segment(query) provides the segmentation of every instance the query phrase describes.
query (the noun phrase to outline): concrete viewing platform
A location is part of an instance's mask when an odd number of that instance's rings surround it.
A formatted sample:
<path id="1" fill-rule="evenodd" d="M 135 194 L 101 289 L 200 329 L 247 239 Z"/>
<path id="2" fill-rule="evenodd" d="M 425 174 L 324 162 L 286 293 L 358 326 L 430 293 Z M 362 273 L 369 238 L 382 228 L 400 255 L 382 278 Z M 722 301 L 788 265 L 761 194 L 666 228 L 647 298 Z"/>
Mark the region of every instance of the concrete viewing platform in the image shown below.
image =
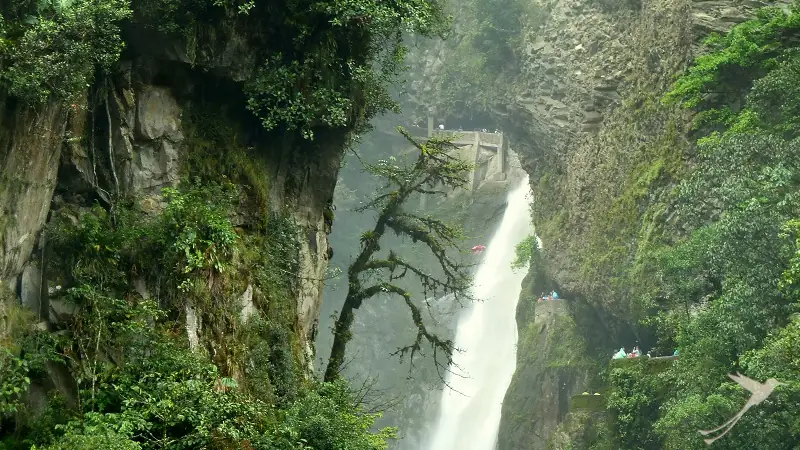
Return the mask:
<path id="1" fill-rule="evenodd" d="M 423 143 L 431 139 L 448 139 L 455 147 L 450 154 L 472 165 L 473 169 L 471 173 L 467 175 L 467 183 L 447 194 L 448 197 L 460 195 L 466 192 L 472 195 L 485 187 L 494 188 L 504 186 L 509 180 L 518 181 L 524 173 L 516 156 L 511 150 L 508 137 L 496 128 L 494 132 L 484 129 L 465 130 L 460 127 L 456 129 L 446 129 L 443 120 L 437 120 L 433 111 L 429 111 L 427 119 L 427 128 L 419 124 L 406 124 L 402 126 L 410 138 L 419 143 Z M 426 194 L 420 194 L 420 210 L 436 206 L 427 204 L 430 196 Z M 443 200 L 437 196 L 436 205 L 440 204 Z"/>
<path id="2" fill-rule="evenodd" d="M 469 176 L 469 181 L 465 187 L 467 191 L 474 192 L 485 182 L 505 182 L 508 178 L 509 170 L 508 163 L 509 143 L 503 133 L 477 131 L 445 130 L 434 129 L 431 121 L 427 130 L 420 127 L 412 127 L 406 128 L 413 139 L 419 142 L 424 142 L 432 138 L 449 139 L 455 146 L 454 155 L 473 165 L 473 169 Z M 423 194 L 420 199 L 420 209 L 425 210 L 427 202 L 427 195 Z"/>

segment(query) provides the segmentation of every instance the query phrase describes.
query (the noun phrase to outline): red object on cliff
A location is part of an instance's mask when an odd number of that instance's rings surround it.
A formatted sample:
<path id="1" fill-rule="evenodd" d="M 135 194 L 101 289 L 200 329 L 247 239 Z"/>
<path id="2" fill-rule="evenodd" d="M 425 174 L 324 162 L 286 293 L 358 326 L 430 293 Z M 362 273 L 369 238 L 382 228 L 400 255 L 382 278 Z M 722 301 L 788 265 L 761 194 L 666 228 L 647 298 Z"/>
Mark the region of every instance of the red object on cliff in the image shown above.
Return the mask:
<path id="1" fill-rule="evenodd" d="M 485 250 L 486 247 L 483 245 L 477 245 L 473 247 L 472 246 L 472 250 L 473 254 L 477 254 L 480 253 Z"/>

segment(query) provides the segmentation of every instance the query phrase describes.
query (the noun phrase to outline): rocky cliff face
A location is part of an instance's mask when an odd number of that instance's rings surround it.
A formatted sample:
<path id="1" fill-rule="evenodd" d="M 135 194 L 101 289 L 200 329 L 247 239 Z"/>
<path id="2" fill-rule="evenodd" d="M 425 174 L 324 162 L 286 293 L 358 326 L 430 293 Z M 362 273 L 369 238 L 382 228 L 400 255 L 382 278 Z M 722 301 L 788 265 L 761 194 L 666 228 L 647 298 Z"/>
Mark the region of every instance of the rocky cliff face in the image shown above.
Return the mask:
<path id="1" fill-rule="evenodd" d="M 321 136 L 315 141 L 293 140 L 291 135 L 265 134 L 245 109 L 245 101 L 237 84 L 243 71 L 252 70 L 243 39 L 220 30 L 208 30 L 207 36 L 196 44 L 194 60 L 177 50 L 189 48 L 186 44 L 133 29 L 127 56 L 117 64 L 115 75 L 88 89 L 84 103 L 65 108 L 54 102 L 33 110 L 7 98 L 0 99 L 0 180 L 0 280 L 6 289 L 15 290 L 25 303 L 39 311 L 42 319 L 50 317 L 48 303 L 43 299 L 54 283 L 42 271 L 45 240 L 42 231 L 50 213 L 70 206 L 82 208 L 96 201 L 107 206 L 122 198 L 132 198 L 147 212 L 162 208 L 160 190 L 199 175 L 191 169 L 202 149 L 194 138 L 198 127 L 209 126 L 194 119 L 200 109 L 211 116 L 209 120 L 230 125 L 230 138 L 249 150 L 254 162 L 266 172 L 252 174 L 268 191 L 263 202 L 271 213 L 288 213 L 298 226 L 300 250 L 299 272 L 291 275 L 297 278 L 296 313 L 301 337 L 309 352 L 322 294 L 322 283 L 327 267 L 329 223 L 322 216 L 332 198 L 346 132 Z M 266 213 L 251 205 L 243 205 L 235 224 L 245 227 L 253 215 Z"/>
<path id="2" fill-rule="evenodd" d="M 539 346 L 518 352 L 518 368 L 504 404 L 499 448 L 545 448 L 555 428 L 566 416 L 564 400 L 592 385 L 592 379 L 613 348 L 648 339 L 636 326 L 629 300 L 646 289 L 635 292 L 621 288 L 628 285 L 637 286 L 638 250 L 669 237 L 661 234 L 664 225 L 672 220 L 672 206 L 664 199 L 693 157 L 687 141 L 687 116 L 658 102 L 675 75 L 684 69 L 697 50 L 697 43 L 710 32 L 727 30 L 766 2 L 702 1 L 674 0 L 667 1 L 558 0 L 541 2 L 541 26 L 524 31 L 518 71 L 508 97 L 495 112 L 519 149 L 523 166 L 530 175 L 535 197 L 534 216 L 537 232 L 545 243 L 543 273 L 534 291 L 556 288 L 564 299 L 575 330 L 590 343 L 581 354 L 571 347 L 556 351 Z M 518 322 L 522 341 L 525 330 L 542 320 L 521 313 Z M 565 361 L 566 378 L 555 376 L 554 367 Z M 562 435 L 554 441 L 557 448 L 572 448 Z M 567 362 L 571 357 L 588 362 L 583 366 Z"/>
<path id="3" fill-rule="evenodd" d="M 38 110 L 27 109 L 16 105 L 8 97 L 2 100 L 3 111 L 0 140 L 3 150 L 2 183 L 0 187 L 0 201 L 3 207 L 0 219 L 1 242 L 0 251 L 0 281 L 13 289 L 19 276 L 30 257 L 50 208 L 50 203 L 56 183 L 60 157 L 67 123 L 64 111 L 54 104 Z"/>
<path id="4" fill-rule="evenodd" d="M 566 419 L 570 410 L 570 397 L 576 392 L 596 387 L 598 383 L 599 366 L 590 353 L 591 346 L 574 318 L 569 299 L 560 294 L 561 299 L 554 301 L 538 301 L 543 291 L 548 292 L 555 287 L 545 272 L 549 261 L 540 253 L 534 256 L 529 273 L 523 281 L 523 287 L 517 310 L 518 335 L 516 371 L 504 398 L 498 441 L 498 449 L 534 448 L 541 449 L 548 448 L 548 439 L 562 421 Z"/>

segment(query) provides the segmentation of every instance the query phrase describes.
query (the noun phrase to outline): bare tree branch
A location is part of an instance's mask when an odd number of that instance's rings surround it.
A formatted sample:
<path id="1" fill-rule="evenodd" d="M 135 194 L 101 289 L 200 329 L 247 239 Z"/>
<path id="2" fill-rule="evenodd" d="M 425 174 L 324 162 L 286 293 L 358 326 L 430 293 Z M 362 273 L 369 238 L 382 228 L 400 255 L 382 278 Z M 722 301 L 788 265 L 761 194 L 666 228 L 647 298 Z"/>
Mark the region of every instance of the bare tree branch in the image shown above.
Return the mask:
<path id="1" fill-rule="evenodd" d="M 350 390 L 355 402 L 355 406 L 367 413 L 372 414 L 384 412 L 400 404 L 404 400 L 404 396 L 400 395 L 389 395 L 390 389 L 386 388 L 376 388 L 379 381 L 378 376 L 372 376 L 367 374 L 358 388 Z M 354 380 L 350 380 L 349 386 L 357 385 Z"/>

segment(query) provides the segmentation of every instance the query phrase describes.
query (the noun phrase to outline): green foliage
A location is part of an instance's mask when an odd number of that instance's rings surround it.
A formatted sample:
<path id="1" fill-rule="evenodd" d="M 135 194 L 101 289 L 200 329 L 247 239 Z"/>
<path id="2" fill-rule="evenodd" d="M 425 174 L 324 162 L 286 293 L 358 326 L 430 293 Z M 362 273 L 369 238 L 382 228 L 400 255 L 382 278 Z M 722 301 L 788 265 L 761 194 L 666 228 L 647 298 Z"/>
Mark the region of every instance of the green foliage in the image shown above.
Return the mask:
<path id="1" fill-rule="evenodd" d="M 782 225 L 793 216 L 798 206 L 794 188 L 800 169 L 800 161 L 796 157 L 798 142 L 786 142 L 767 136 L 731 135 L 717 142 L 705 144 L 697 171 L 680 188 L 680 198 L 684 200 L 681 216 L 698 225 L 716 211 L 718 218 L 713 224 L 698 228 L 686 242 L 665 253 L 661 259 L 661 269 L 667 302 L 671 305 L 668 326 L 673 328 L 682 356 L 681 365 L 694 365 L 679 378 L 696 392 L 709 388 L 714 376 L 723 377 L 742 353 L 758 347 L 772 325 L 786 317 L 790 300 L 780 288 L 779 280 L 788 267 L 790 250 L 782 236 Z M 707 374 L 699 384 L 696 376 L 697 370 Z"/>
<path id="2" fill-rule="evenodd" d="M 185 157 L 181 159 L 182 165 L 181 170 L 184 179 L 197 178 L 203 183 L 233 183 L 243 188 L 242 194 L 258 208 L 261 214 L 267 215 L 269 203 L 269 187 L 267 174 L 269 170 L 264 154 L 255 148 L 245 146 L 242 137 L 237 131 L 236 118 L 216 110 L 211 103 L 192 104 L 184 113 L 183 129 L 186 135 L 183 145 L 185 149 Z"/>
<path id="3" fill-rule="evenodd" d="M 686 74 L 678 79 L 671 90 L 663 99 L 667 102 L 676 102 L 688 108 L 701 107 L 702 109 L 697 120 L 697 126 L 707 122 L 720 123 L 730 126 L 736 119 L 732 118 L 733 112 L 724 104 L 747 93 L 755 81 L 796 55 L 792 34 L 800 30 L 800 14 L 797 9 L 797 4 L 793 4 L 787 12 L 777 7 L 762 8 L 758 12 L 756 18 L 738 25 L 725 35 L 714 34 L 706 40 L 706 44 L 712 51 L 698 58 Z"/>
<path id="4" fill-rule="evenodd" d="M 68 2 L 27 2 L 0 10 L 0 57 L 4 64 L 0 74 L 10 93 L 30 103 L 38 104 L 52 97 L 74 104 L 91 84 L 96 70 L 108 71 L 117 60 L 124 45 L 119 25 L 131 17 L 146 28 L 163 33 L 186 44 L 189 57 L 196 63 L 207 63 L 202 59 L 208 36 L 229 36 L 234 29 L 250 46 L 258 68 L 243 82 L 248 108 L 260 119 L 265 129 L 296 131 L 311 140 L 316 130 L 327 128 L 364 128 L 375 115 L 398 108 L 387 90 L 402 71 L 406 48 L 402 41 L 404 33 L 443 37 L 450 26 L 439 0 L 404 0 L 390 3 L 359 0 L 326 0 L 310 4 L 284 0 L 257 3 L 251 0 L 144 0 L 133 2 L 133 11 L 128 0 L 100 1 L 78 0 Z M 225 30 L 219 34 L 208 30 Z"/>
<path id="5" fill-rule="evenodd" d="M 48 234 L 55 254 L 64 255 L 53 260 L 52 272 L 60 275 L 64 288 L 58 299 L 74 307 L 59 336 L 30 330 L 18 341 L 24 344 L 24 359 L 11 352 L 0 360 L 4 374 L 0 395 L 3 415 L 16 411 L 19 396 L 34 377 L 42 375 L 42 361 L 51 359 L 67 367 L 79 389 L 76 408 L 52 400 L 43 418 L 34 423 L 20 422 L 13 435 L 0 436 L 12 448 L 77 449 L 221 449 L 308 450 L 315 448 L 385 449 L 393 430 L 370 431 L 376 417 L 365 413 L 356 405 L 345 384 L 315 386 L 303 382 L 297 358 L 293 288 L 297 265 L 297 228 L 289 219 L 271 218 L 249 236 L 239 237 L 229 220 L 238 205 L 238 191 L 231 186 L 192 184 L 164 191 L 164 208 L 149 214 L 121 204 L 112 215 L 99 207 L 82 214 L 79 221 L 60 221 Z M 190 351 L 180 322 L 182 306 L 193 303 L 203 323 L 202 349 Z M 256 314 L 241 324 L 239 299 L 245 281 L 252 283 Z M 143 278 L 150 292 L 158 294 L 158 301 L 141 296 L 131 280 Z"/>
<path id="6" fill-rule="evenodd" d="M 312 80 L 321 77 L 316 67 L 327 66 L 328 62 L 311 59 L 302 62 L 294 61 L 285 64 L 280 54 L 268 60 L 248 87 L 248 108 L 260 117 L 265 129 L 270 130 L 285 124 L 291 129 L 302 127 L 304 138 L 313 138 L 312 126 L 319 124 L 334 128 L 344 128 L 350 121 L 350 115 L 353 105 L 348 92 L 341 92 L 331 88 L 321 86 L 309 93 L 296 89 L 297 78 Z"/>
<path id="7" fill-rule="evenodd" d="M 30 379 L 28 375 L 29 369 L 27 361 L 12 353 L 10 349 L 4 347 L 0 349 L 0 371 L 3 375 L 2 381 L 0 381 L 0 418 L 16 412 L 17 412 L 21 405 L 21 397 L 27 390 L 30 384 Z"/>
<path id="8" fill-rule="evenodd" d="M 164 198 L 168 204 L 162 213 L 154 217 L 149 217 L 134 209 L 124 207 L 114 218 L 97 205 L 90 214 L 83 215 L 77 227 L 63 221 L 54 228 L 53 243 L 55 252 L 65 256 L 56 263 L 69 276 L 67 281 L 76 285 L 89 284 L 104 289 L 120 290 L 127 286 L 126 273 L 131 271 L 162 278 L 168 290 L 188 291 L 201 276 L 213 271 L 222 273 L 229 269 L 239 239 L 228 217 L 239 195 L 232 185 L 194 184 L 183 190 L 164 189 Z M 164 278 L 160 268 L 166 268 L 170 276 Z"/>
<path id="9" fill-rule="evenodd" d="M 396 437 L 396 429 L 385 428 L 374 434 L 370 433 L 370 428 L 379 414 L 359 414 L 356 410 L 342 411 L 342 406 L 352 401 L 346 382 L 338 379 L 336 382 L 324 384 L 320 389 L 309 394 L 290 408 L 286 415 L 286 424 L 302 436 L 307 448 L 317 450 L 361 449 L 366 450 L 385 450 L 389 439 Z"/>
<path id="10" fill-rule="evenodd" d="M 472 114 L 483 111 L 488 112 L 492 104 L 503 97 L 505 86 L 511 83 L 498 81 L 498 77 L 514 73 L 518 65 L 518 56 L 515 50 L 521 42 L 523 27 L 535 29 L 547 14 L 537 3 L 517 0 L 490 0 L 480 2 L 459 4 L 459 38 L 446 42 L 446 50 L 443 54 L 444 62 L 434 90 L 440 98 L 436 109 L 441 114 L 459 116 L 468 111 Z"/>
<path id="11" fill-rule="evenodd" d="M 257 397 L 268 399 L 275 396 L 281 404 L 293 401 L 298 394 L 297 388 L 299 375 L 295 366 L 294 355 L 290 344 L 292 340 L 287 329 L 274 322 L 268 321 L 258 317 L 249 321 L 246 326 L 245 341 L 249 347 L 251 365 L 246 370 L 250 389 Z"/>
<path id="12" fill-rule="evenodd" d="M 652 423 L 659 417 L 659 407 L 668 391 L 669 379 L 663 371 L 665 366 L 644 358 L 614 361 L 607 380 L 612 391 L 608 394 L 607 409 L 613 414 L 612 430 L 619 448 L 638 449 L 661 448 L 660 438 L 652 429 Z M 672 363 L 671 359 L 666 361 L 667 365 Z"/>
<path id="13" fill-rule="evenodd" d="M 538 243 L 535 235 L 529 235 L 517 244 L 515 248 L 515 258 L 511 265 L 512 269 L 521 269 L 525 267 L 533 261 L 534 261 L 535 256 L 539 251 Z"/>
<path id="14" fill-rule="evenodd" d="M 76 0 L 68 2 L 22 2 L 0 13 L 4 19 L 0 28 L 0 58 L 3 62 L 0 79 L 11 94 L 31 104 L 38 104 L 54 97 L 66 103 L 76 103 L 94 79 L 96 69 L 107 72 L 118 59 L 124 45 L 120 35 L 120 23 L 131 16 L 128 0 L 97 1 L 87 0 Z"/>
<path id="15" fill-rule="evenodd" d="M 203 448 L 214 449 L 247 448 L 270 450 L 294 450 L 351 448 L 369 450 L 386 449 L 386 440 L 392 436 L 391 429 L 372 434 L 369 430 L 375 417 L 361 412 L 354 404 L 345 384 L 322 385 L 307 392 L 282 411 L 243 392 L 234 380 L 220 377 L 218 368 L 177 344 L 159 329 L 146 326 L 138 329 L 137 339 L 127 342 L 124 364 L 108 368 L 92 386 L 98 400 L 94 408 L 84 405 L 83 413 L 78 416 L 70 414 L 69 424 L 56 426 L 54 441 L 34 443 L 48 449 L 117 448 L 124 449 L 186 449 Z"/>
<path id="16" fill-rule="evenodd" d="M 786 142 L 768 135 L 728 134 L 719 140 L 706 142 L 701 147 L 703 157 L 696 172 L 681 186 L 680 195 L 684 201 L 683 218 L 698 224 L 711 215 L 718 218 L 711 224 L 697 229 L 689 239 L 663 255 L 662 273 L 668 300 L 673 305 L 665 322 L 672 331 L 682 354 L 674 375 L 679 394 L 670 401 L 657 425 L 669 448 L 685 444 L 685 436 L 680 435 L 693 427 L 704 429 L 741 407 L 741 396 L 719 382 L 726 381 L 726 374 L 738 369 L 741 355 L 761 347 L 768 333 L 787 319 L 793 299 L 781 287 L 782 274 L 787 270 L 792 251 L 782 236 L 782 225 L 799 210 L 794 191 L 798 179 L 797 142 Z M 737 425 L 737 438 L 727 439 L 729 448 L 752 448 L 752 439 L 742 437 L 755 434 L 762 426 L 749 417 Z M 760 448 L 780 448 L 779 441 L 765 440 Z M 693 445 L 702 446 L 698 438 Z"/>
<path id="17" fill-rule="evenodd" d="M 223 273 L 230 268 L 230 261 L 236 248 L 239 237 L 235 231 L 228 215 L 238 197 L 236 192 L 231 190 L 231 186 L 213 186 L 209 189 L 192 189 L 185 193 L 172 189 L 164 189 L 164 197 L 168 202 L 168 206 L 160 217 L 159 230 L 161 239 L 159 243 L 165 247 L 167 252 L 164 256 L 166 260 L 175 263 L 164 265 L 175 267 L 185 276 L 212 269 L 219 273 Z M 184 291 L 189 289 L 194 280 L 190 278 L 184 278 L 177 287 Z"/>
<path id="18" fill-rule="evenodd" d="M 35 323 L 35 316 L 31 311 L 19 304 L 15 297 L 3 298 L 4 291 L 0 291 L 0 375 L 0 436 L 0 448 L 5 449 L 3 435 L 14 431 L 12 426 L 16 420 L 28 416 L 29 396 L 29 388 L 43 372 L 47 361 L 60 360 L 59 356 L 53 351 L 58 338 L 40 330 Z"/>
<path id="19" fill-rule="evenodd" d="M 169 189 L 164 192 L 165 208 L 157 214 L 146 214 L 136 208 L 120 206 L 113 216 L 97 206 L 76 225 L 67 220 L 58 222 L 50 233 L 54 254 L 65 255 L 53 261 L 54 269 L 62 274 L 67 299 L 75 305 L 90 305 L 100 302 L 111 302 L 105 312 L 113 313 L 113 303 L 134 294 L 130 283 L 132 275 L 146 283 L 150 292 L 158 293 L 162 305 L 177 308 L 173 314 L 181 315 L 188 305 L 199 311 L 208 339 L 203 346 L 216 355 L 214 360 L 229 373 L 247 365 L 243 344 L 238 342 L 237 323 L 242 305 L 238 300 L 249 284 L 253 290 L 253 303 L 271 322 L 290 331 L 294 326 L 294 292 L 299 263 L 298 230 L 293 221 L 283 217 L 269 217 L 255 223 L 253 233 L 245 234 L 234 228 L 230 218 L 238 208 L 239 190 L 231 184 L 189 184 L 179 190 Z M 295 339 L 286 338 L 280 345 L 291 345 L 291 355 L 300 355 Z"/>
<path id="20" fill-rule="evenodd" d="M 31 446 L 32 450 L 40 449 L 45 450 L 82 450 L 99 449 L 99 448 L 111 450 L 141 450 L 143 447 L 138 443 L 129 439 L 129 435 L 118 432 L 113 427 L 108 424 L 102 423 L 89 425 L 71 424 L 64 436 L 57 442 L 46 447 Z"/>
<path id="21" fill-rule="evenodd" d="M 440 0 L 405 0 L 394 2 L 377 2 L 361 0 L 330 0 L 306 3 L 283 0 L 268 2 L 201 0 L 146 0 L 137 6 L 136 19 L 147 26 L 169 33 L 183 33 L 190 46 L 189 55 L 196 56 L 197 45 L 208 45 L 200 41 L 198 30 L 204 27 L 231 27 L 246 23 L 253 27 L 250 38 L 258 68 L 244 83 L 248 109 L 260 119 L 265 129 L 298 131 L 308 139 L 312 139 L 316 131 L 325 128 L 365 127 L 371 117 L 388 110 L 395 110 L 397 106 L 390 98 L 388 88 L 401 72 L 406 51 L 402 38 L 404 33 L 442 37 L 449 27 L 449 19 L 445 16 Z"/>
<path id="22" fill-rule="evenodd" d="M 784 350 L 794 345 L 795 322 L 788 319 L 797 310 L 798 292 L 796 288 L 798 192 L 800 178 L 798 102 L 793 94 L 797 84 L 797 45 L 792 38 L 800 27 L 796 6 L 785 12 L 776 8 L 762 9 L 754 20 L 738 25 L 727 35 L 709 38 L 710 53 L 697 59 L 695 65 L 677 81 L 664 101 L 698 109 L 699 124 L 712 124 L 714 132 L 698 141 L 696 164 L 675 190 L 677 226 L 687 232 L 685 237 L 653 254 L 659 291 L 650 305 L 661 312 L 649 322 L 659 324 L 663 348 L 680 348 L 680 356 L 672 370 L 657 376 L 642 374 L 629 378 L 608 405 L 617 412 L 614 427 L 622 441 L 653 440 L 667 449 L 707 448 L 696 430 L 712 428 L 736 413 L 751 395 L 729 381 L 727 374 L 739 371 L 761 382 L 772 376 L 785 381 L 768 400 L 743 416 L 734 429 L 713 445 L 728 449 L 784 449 L 786 442 L 796 440 L 798 428 L 792 411 L 798 398 L 793 353 Z M 612 369 L 612 384 L 622 380 Z"/>

